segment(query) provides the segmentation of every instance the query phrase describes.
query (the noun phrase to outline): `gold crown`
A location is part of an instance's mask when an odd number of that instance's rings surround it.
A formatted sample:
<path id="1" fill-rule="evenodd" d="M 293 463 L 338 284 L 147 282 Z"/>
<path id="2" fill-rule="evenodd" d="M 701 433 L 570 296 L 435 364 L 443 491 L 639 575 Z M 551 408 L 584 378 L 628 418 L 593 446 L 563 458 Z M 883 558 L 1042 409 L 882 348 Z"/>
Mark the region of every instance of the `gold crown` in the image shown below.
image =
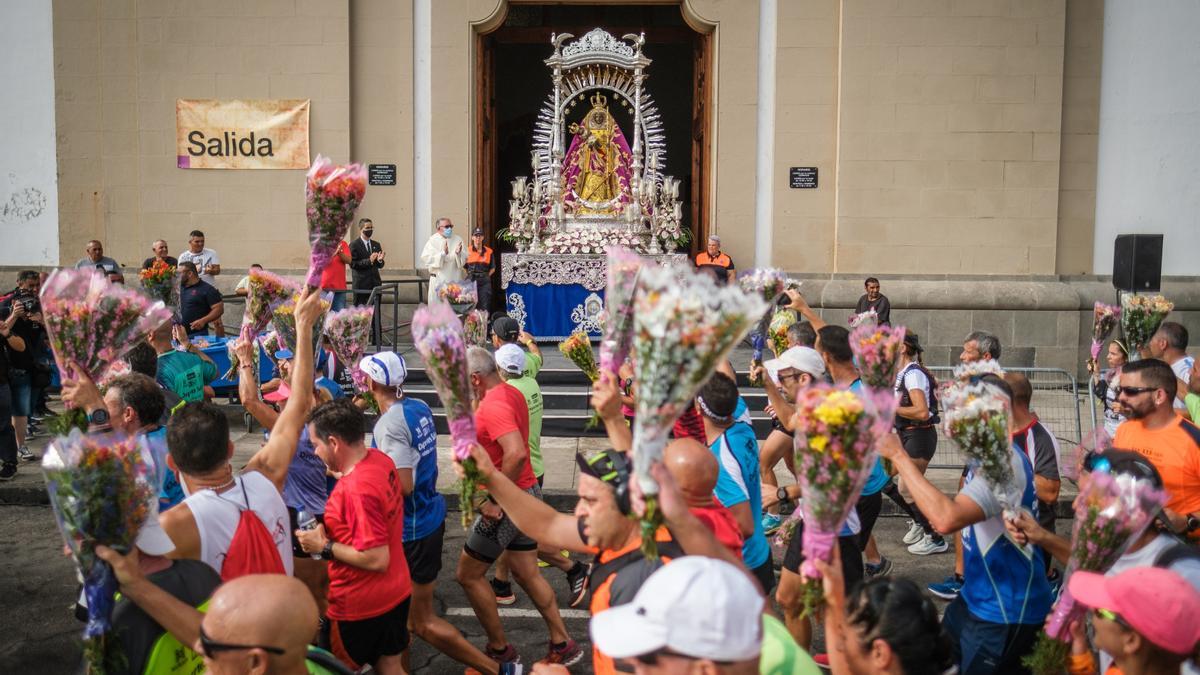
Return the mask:
<path id="1" fill-rule="evenodd" d="M 607 99 L 601 92 L 596 92 L 590 99 L 593 108 L 607 108 Z"/>

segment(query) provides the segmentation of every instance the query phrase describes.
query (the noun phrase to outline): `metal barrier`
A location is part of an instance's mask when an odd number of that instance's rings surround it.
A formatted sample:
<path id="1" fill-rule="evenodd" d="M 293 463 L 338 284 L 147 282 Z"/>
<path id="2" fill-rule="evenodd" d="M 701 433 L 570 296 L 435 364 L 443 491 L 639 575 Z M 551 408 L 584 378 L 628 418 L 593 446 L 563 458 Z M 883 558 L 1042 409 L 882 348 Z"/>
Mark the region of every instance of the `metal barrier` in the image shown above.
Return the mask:
<path id="1" fill-rule="evenodd" d="M 375 307 L 375 326 L 372 337 L 371 343 L 377 350 L 387 345 L 391 351 L 398 351 L 402 332 L 406 330 L 411 337 L 411 320 L 400 321 L 401 310 L 400 289 L 401 285 L 416 285 L 417 304 L 421 302 L 425 296 L 425 287 L 429 283 L 427 279 L 419 278 L 385 280 L 377 287 L 371 290 L 367 303 Z"/>
<path id="2" fill-rule="evenodd" d="M 1072 375 L 1063 369 L 1006 367 L 1006 371 L 1024 374 L 1028 378 L 1033 389 L 1031 408 L 1043 424 L 1059 441 L 1062 456 L 1067 456 L 1096 425 L 1095 407 L 1091 404 L 1090 389 L 1086 383 L 1080 385 Z M 931 466 L 937 468 L 952 468 L 964 466 L 966 460 L 958 446 L 944 435 L 939 427 L 939 442 Z M 940 384 L 953 379 L 953 367 L 928 367 Z M 1091 414 L 1085 418 L 1081 413 L 1081 406 L 1089 407 Z"/>

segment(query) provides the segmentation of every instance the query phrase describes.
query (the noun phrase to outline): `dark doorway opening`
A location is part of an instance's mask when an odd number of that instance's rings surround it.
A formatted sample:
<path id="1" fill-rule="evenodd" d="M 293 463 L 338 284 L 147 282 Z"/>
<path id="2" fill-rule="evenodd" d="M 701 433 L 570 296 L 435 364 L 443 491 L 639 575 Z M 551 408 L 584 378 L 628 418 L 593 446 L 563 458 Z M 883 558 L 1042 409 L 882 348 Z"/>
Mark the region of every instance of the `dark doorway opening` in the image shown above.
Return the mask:
<path id="1" fill-rule="evenodd" d="M 630 6 L 626 5 L 556 5 L 522 4 L 510 6 L 504 23 L 491 33 L 478 36 L 476 59 L 477 150 L 478 168 L 474 226 L 484 229 L 486 238 L 497 251 L 513 250 L 511 246 L 495 240 L 494 232 L 506 226 L 512 179 L 530 175 L 530 153 L 537 116 L 553 89 L 549 70 L 543 62 L 554 52 L 549 40 L 552 33 L 572 33 L 577 39 L 597 26 L 618 37 L 628 33 L 645 33 L 646 43 L 642 50 L 651 60 L 645 86 L 661 116 L 667 156 L 661 170 L 681 181 L 680 199 L 684 206 L 684 224 L 693 234 L 693 250 L 707 233 L 709 150 L 707 135 L 709 109 L 710 35 L 698 33 L 685 23 L 679 5 Z M 632 110 L 610 102 L 610 110 L 632 145 Z M 583 115 L 589 106 L 581 105 L 568 114 L 568 123 Z"/>

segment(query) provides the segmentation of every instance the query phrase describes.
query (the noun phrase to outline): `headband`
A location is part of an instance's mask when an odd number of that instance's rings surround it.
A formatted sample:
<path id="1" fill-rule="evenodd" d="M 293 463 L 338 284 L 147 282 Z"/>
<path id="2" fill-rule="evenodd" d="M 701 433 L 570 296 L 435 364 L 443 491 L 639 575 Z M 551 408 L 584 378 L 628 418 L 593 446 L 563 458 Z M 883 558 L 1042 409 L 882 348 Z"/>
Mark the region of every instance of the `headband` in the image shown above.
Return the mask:
<path id="1" fill-rule="evenodd" d="M 702 396 L 697 395 L 696 402 L 704 415 L 717 423 L 728 423 L 733 421 L 733 415 L 719 415 L 713 412 L 706 403 Z"/>

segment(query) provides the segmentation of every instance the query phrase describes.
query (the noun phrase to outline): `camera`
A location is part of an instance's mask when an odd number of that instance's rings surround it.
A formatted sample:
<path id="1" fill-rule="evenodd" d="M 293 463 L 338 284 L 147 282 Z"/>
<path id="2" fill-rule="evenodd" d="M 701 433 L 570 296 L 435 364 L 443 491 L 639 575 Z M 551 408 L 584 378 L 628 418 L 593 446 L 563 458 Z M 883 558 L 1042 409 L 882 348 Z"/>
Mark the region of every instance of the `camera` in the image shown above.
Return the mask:
<path id="1" fill-rule="evenodd" d="M 41 311 L 39 298 L 36 294 L 28 291 L 18 290 L 13 297 L 13 304 L 18 303 L 22 305 L 26 316 L 34 314 Z"/>

